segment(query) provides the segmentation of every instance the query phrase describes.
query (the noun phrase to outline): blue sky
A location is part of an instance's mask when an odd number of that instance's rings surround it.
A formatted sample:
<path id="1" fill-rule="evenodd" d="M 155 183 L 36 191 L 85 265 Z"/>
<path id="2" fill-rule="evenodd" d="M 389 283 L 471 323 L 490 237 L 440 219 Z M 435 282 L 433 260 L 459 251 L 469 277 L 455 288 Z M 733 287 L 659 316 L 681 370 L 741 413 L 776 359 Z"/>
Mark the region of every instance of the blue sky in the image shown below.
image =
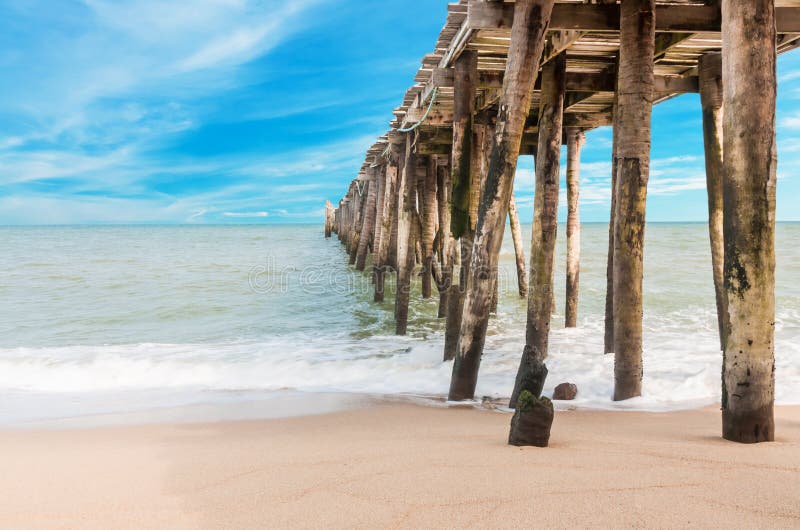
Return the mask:
<path id="1" fill-rule="evenodd" d="M 0 224 L 319 222 L 325 198 L 337 201 L 359 168 L 366 148 L 384 131 L 425 53 L 430 52 L 447 13 L 445 0 L 402 1 L 314 0 L 213 0 L 165 3 L 154 0 L 0 0 L 0 194 Z M 700 107 L 697 95 L 686 95 L 655 107 L 652 162 L 648 207 L 649 221 L 703 221 L 706 215 Z M 800 161 L 800 55 L 794 52 L 780 57 L 778 220 L 799 220 L 800 179 L 792 170 Z M 605 128 L 588 133 L 583 159 L 582 220 L 607 221 L 611 130 Z M 531 157 L 522 157 L 516 184 L 522 219 L 530 221 L 533 183 Z"/>

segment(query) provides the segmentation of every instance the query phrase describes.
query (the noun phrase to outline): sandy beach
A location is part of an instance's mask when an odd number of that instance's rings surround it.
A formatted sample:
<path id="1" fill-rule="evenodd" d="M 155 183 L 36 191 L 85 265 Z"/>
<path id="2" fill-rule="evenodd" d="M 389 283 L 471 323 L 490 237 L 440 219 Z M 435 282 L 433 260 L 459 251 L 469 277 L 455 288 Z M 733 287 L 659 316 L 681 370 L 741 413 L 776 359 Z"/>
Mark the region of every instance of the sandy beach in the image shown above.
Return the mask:
<path id="1" fill-rule="evenodd" d="M 0 526 L 7 528 L 120 528 L 392 527 L 669 526 L 789 527 L 800 525 L 800 407 L 777 408 L 777 442 L 744 446 L 719 439 L 719 411 L 713 408 L 665 413 L 573 411 L 557 413 L 549 449 L 518 448 L 505 445 L 510 415 L 496 411 L 380 403 L 369 407 L 314 416 L 210 423 L 182 423 L 59 429 L 5 430 L 0 439 Z"/>

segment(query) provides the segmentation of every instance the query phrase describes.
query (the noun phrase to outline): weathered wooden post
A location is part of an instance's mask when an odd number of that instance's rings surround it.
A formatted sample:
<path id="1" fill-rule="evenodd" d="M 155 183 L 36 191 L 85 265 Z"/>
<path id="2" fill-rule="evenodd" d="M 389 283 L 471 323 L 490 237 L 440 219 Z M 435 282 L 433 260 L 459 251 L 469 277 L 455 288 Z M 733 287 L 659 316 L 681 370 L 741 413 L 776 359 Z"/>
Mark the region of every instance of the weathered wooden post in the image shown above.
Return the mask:
<path id="1" fill-rule="evenodd" d="M 417 168 L 416 155 L 413 149 L 413 133 L 407 133 L 404 160 L 398 191 L 398 202 L 397 271 L 395 316 L 396 320 L 396 334 L 405 336 L 407 328 L 408 311 L 412 276 L 415 260 L 415 227 L 414 218 L 416 207 L 416 174 Z"/>
<path id="2" fill-rule="evenodd" d="M 721 350 L 724 350 L 725 325 L 727 318 L 727 303 L 723 276 L 724 254 L 723 215 L 723 118 L 722 55 L 716 52 L 709 52 L 700 57 L 698 66 L 699 74 L 699 86 L 702 109 L 709 218 L 709 231 L 719 333 Z"/>
<path id="3" fill-rule="evenodd" d="M 642 290 L 646 195 L 650 164 L 651 116 L 654 88 L 655 0 L 622 0 L 621 7 L 617 113 L 614 125 L 618 131 L 615 162 L 617 173 L 613 268 L 613 291 L 615 378 L 614 400 L 622 400 L 641 395 L 642 369 Z"/>
<path id="4" fill-rule="evenodd" d="M 378 171 L 374 168 L 368 168 L 367 179 L 363 182 L 367 186 L 366 193 L 366 197 L 364 203 L 364 212 L 362 218 L 361 231 L 355 266 L 357 271 L 362 271 L 365 269 L 366 259 L 372 239 L 375 224 L 377 189 L 377 180 L 376 175 Z"/>
<path id="5" fill-rule="evenodd" d="M 565 327 L 576 327 L 577 321 L 580 263 L 580 235 L 579 192 L 580 170 L 580 157 L 581 147 L 585 138 L 584 133 L 578 129 L 569 129 L 566 136 L 567 142 L 567 173 L 566 171 L 568 212 L 567 221 L 567 255 L 566 278 Z"/>
<path id="6" fill-rule="evenodd" d="M 528 284 L 527 279 L 525 258 L 519 217 L 513 192 L 512 192 L 509 204 L 509 219 L 512 237 L 514 246 L 516 263 L 516 268 L 518 283 L 518 289 L 520 297 L 525 298 L 528 292 Z"/>
<path id="7" fill-rule="evenodd" d="M 337 238 L 341 244 L 343 236 L 342 223 L 344 208 L 344 197 L 339 202 L 335 217 L 336 225 L 336 230 Z"/>
<path id="8" fill-rule="evenodd" d="M 385 188 L 381 219 L 381 236 L 376 254 L 374 271 L 375 277 L 374 302 L 383 302 L 385 295 L 385 277 L 389 267 L 389 251 L 391 243 L 391 232 L 396 219 L 397 191 L 397 182 L 398 166 L 396 153 L 391 153 L 389 162 L 385 167 Z"/>
<path id="9" fill-rule="evenodd" d="M 473 399 L 489 316 L 489 305 L 491 301 L 492 271 L 496 269 L 502 234 L 510 198 L 523 131 L 541 58 L 554 0 L 518 0 L 515 4 L 510 44 L 490 162 L 481 201 L 462 318 L 459 345 L 454 364 L 449 394 L 449 400 Z"/>
<path id="10" fill-rule="evenodd" d="M 426 161 L 423 181 L 424 185 L 422 190 L 418 190 L 421 201 L 421 223 L 422 233 L 420 238 L 422 249 L 422 297 L 426 299 L 432 296 L 433 263 L 434 241 L 436 233 L 437 211 L 437 186 L 436 161 L 434 157 L 428 156 Z"/>
<path id="11" fill-rule="evenodd" d="M 551 301 L 550 306 L 551 310 L 551 314 L 555 314 L 557 310 L 556 298 L 555 293 L 555 273 L 557 266 L 557 252 L 554 247 L 553 256 L 553 263 L 551 269 L 551 286 L 550 293 Z M 556 231 L 558 225 L 557 218 L 556 220 Z"/>
<path id="12" fill-rule="evenodd" d="M 443 318 L 447 316 L 447 311 L 449 298 L 454 279 L 454 268 L 457 257 L 457 244 L 451 233 L 451 210 L 452 182 L 450 168 L 446 165 L 440 165 L 438 169 L 438 179 L 437 188 L 439 211 L 439 220 L 441 244 L 442 281 L 440 287 L 440 299 L 438 317 Z"/>
<path id="13" fill-rule="evenodd" d="M 478 74 L 477 69 L 477 51 L 465 50 L 456 60 L 454 66 L 454 90 L 453 139 L 451 157 L 451 172 L 452 180 L 450 232 L 455 240 L 460 240 L 461 248 L 459 282 L 452 282 L 447 296 L 448 302 L 446 320 L 443 359 L 448 360 L 455 358 L 461 324 L 464 292 L 466 288 L 466 269 L 469 265 L 468 258 L 472 245 L 472 230 L 470 220 L 471 187 L 476 169 L 473 165 L 473 132 L 474 110 Z"/>
<path id="14" fill-rule="evenodd" d="M 393 205 L 395 211 L 392 217 L 392 224 L 390 234 L 390 241 L 387 259 L 387 265 L 391 266 L 396 272 L 397 268 L 397 259 L 399 216 L 398 212 L 396 209 L 397 204 L 396 201 Z M 402 167 L 402 158 L 398 165 L 397 176 L 395 182 L 396 193 L 400 193 L 399 183 Z"/>
<path id="15" fill-rule="evenodd" d="M 348 198 L 346 194 L 341 201 L 340 206 L 340 230 L 338 235 L 341 244 L 346 247 L 347 243 L 347 226 Z"/>
<path id="16" fill-rule="evenodd" d="M 353 194 L 353 184 L 352 182 L 344 200 L 343 237 L 342 242 L 349 259 L 352 219 L 352 212 L 354 203 Z"/>
<path id="17" fill-rule="evenodd" d="M 377 188 L 376 189 L 376 195 L 375 216 L 372 243 L 372 258 L 373 272 L 372 279 L 374 284 L 375 278 L 375 267 L 378 261 L 378 254 L 380 245 L 380 241 L 383 236 L 383 228 L 382 219 L 385 193 L 386 175 L 386 166 L 384 163 L 376 164 L 376 171 L 375 175 Z"/>
<path id="18" fill-rule="evenodd" d="M 360 180 L 356 178 L 355 185 L 355 191 L 353 195 L 354 201 L 353 217 L 351 227 L 351 234 L 349 252 L 349 265 L 355 265 L 361 236 L 361 231 L 365 209 L 366 195 L 368 192 L 368 183 Z"/>
<path id="19" fill-rule="evenodd" d="M 617 164 L 616 166 L 618 128 L 616 124 L 619 112 L 618 107 L 617 85 L 615 92 L 612 111 L 613 122 L 612 141 L 611 195 L 610 203 L 610 213 L 608 233 L 608 247 L 606 277 L 606 292 L 605 305 L 604 354 L 614 353 L 614 333 L 613 288 L 614 284 L 613 279 L 613 260 L 615 244 L 614 236 L 616 213 Z"/>
<path id="20" fill-rule="evenodd" d="M 355 181 L 353 181 L 349 195 L 348 209 L 347 224 L 346 251 L 349 258 L 353 244 L 353 240 L 355 236 L 353 227 L 355 223 L 355 218 L 358 201 L 358 195 L 355 189 Z"/>
<path id="21" fill-rule="evenodd" d="M 560 170 L 560 158 L 566 74 L 566 54 L 562 52 L 542 68 L 542 85 L 539 116 L 539 137 L 536 161 L 534 207 L 530 260 L 530 289 L 528 299 L 526 333 L 526 342 L 510 403 L 510 407 L 515 407 L 520 392 L 524 389 L 521 385 L 532 360 L 527 357 L 532 356 L 534 361 L 542 361 L 547 357 L 552 306 L 552 285 L 555 245 L 556 247 Z"/>
<path id="22" fill-rule="evenodd" d="M 334 210 L 332 205 L 329 200 L 326 200 L 325 205 L 325 214 L 324 212 L 325 220 L 324 231 L 326 239 L 331 237 L 333 229 L 333 225 L 334 221 L 333 219 L 334 215 Z"/>
<path id="23" fill-rule="evenodd" d="M 774 297 L 776 168 L 777 162 L 775 127 L 776 113 L 776 26 L 774 0 L 722 0 L 722 36 L 724 201 L 724 280 L 729 318 L 727 336 L 724 342 L 722 409 L 723 438 L 748 443 L 774 440 L 774 331 L 775 301 Z"/>
<path id="24" fill-rule="evenodd" d="M 472 182 L 480 182 L 471 188 L 474 190 L 470 213 L 474 233 L 477 226 L 477 221 L 479 206 L 485 186 L 494 138 L 496 125 L 491 115 L 484 113 L 482 123 L 475 125 L 476 132 L 474 145 L 481 148 L 474 151 L 479 162 L 473 162 L 474 167 L 480 167 L 480 171 L 476 173 L 477 178 Z M 491 294 L 489 310 L 490 314 L 496 314 L 499 302 L 499 267 L 491 271 Z M 502 224 L 502 229 L 498 236 L 500 240 L 499 246 L 501 246 L 504 235 L 505 225 L 505 220 Z M 509 198 L 509 207 L 512 202 Z"/>

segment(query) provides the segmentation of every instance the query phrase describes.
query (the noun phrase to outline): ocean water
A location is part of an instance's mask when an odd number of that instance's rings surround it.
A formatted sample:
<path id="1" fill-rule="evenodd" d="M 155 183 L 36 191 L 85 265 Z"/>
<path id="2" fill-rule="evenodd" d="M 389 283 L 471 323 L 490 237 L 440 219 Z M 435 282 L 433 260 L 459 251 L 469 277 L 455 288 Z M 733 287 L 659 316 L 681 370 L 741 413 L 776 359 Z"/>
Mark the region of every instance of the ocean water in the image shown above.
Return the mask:
<path id="1" fill-rule="evenodd" d="M 1 227 L 0 282 L 0 423 L 144 410 L 181 405 L 267 401 L 288 392 L 358 393 L 440 399 L 447 394 L 452 364 L 441 362 L 444 320 L 436 318 L 437 299 L 420 300 L 418 284 L 413 288 L 408 337 L 393 336 L 393 295 L 382 304 L 373 304 L 369 275 L 352 270 L 337 239 L 324 240 L 321 226 Z M 607 232 L 605 224 L 583 225 L 579 327 L 563 329 L 565 243 L 562 232 L 558 247 L 557 312 L 553 317 L 546 393 L 560 382 L 575 382 L 579 388 L 578 399 L 568 406 L 654 410 L 686 409 L 719 401 L 720 363 L 707 233 L 705 224 L 649 224 L 645 245 L 644 396 L 621 403 L 612 403 L 613 357 L 602 354 Z M 778 224 L 777 237 L 776 393 L 778 403 L 800 403 L 800 224 Z M 510 394 L 523 343 L 526 305 L 517 294 L 510 234 L 506 234 L 501 259 L 501 297 L 497 315 L 492 318 L 476 394 L 500 399 Z"/>

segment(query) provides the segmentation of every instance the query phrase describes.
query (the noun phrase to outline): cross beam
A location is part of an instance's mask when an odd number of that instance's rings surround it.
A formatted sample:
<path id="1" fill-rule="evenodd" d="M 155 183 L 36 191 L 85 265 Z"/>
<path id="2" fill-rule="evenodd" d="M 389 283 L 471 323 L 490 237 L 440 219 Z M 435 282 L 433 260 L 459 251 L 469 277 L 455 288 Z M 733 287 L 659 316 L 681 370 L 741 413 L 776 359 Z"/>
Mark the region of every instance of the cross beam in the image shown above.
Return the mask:
<path id="1" fill-rule="evenodd" d="M 619 4 L 556 4 L 553 9 L 549 30 L 611 31 L 619 31 L 620 9 Z M 721 28 L 721 12 L 719 6 L 665 5 L 661 5 L 656 8 L 656 32 L 719 32 Z M 513 21 L 514 3 L 484 1 L 469 2 L 467 25 L 471 30 L 492 29 L 510 29 Z M 777 33 L 800 33 L 800 7 L 775 7 Z"/>

